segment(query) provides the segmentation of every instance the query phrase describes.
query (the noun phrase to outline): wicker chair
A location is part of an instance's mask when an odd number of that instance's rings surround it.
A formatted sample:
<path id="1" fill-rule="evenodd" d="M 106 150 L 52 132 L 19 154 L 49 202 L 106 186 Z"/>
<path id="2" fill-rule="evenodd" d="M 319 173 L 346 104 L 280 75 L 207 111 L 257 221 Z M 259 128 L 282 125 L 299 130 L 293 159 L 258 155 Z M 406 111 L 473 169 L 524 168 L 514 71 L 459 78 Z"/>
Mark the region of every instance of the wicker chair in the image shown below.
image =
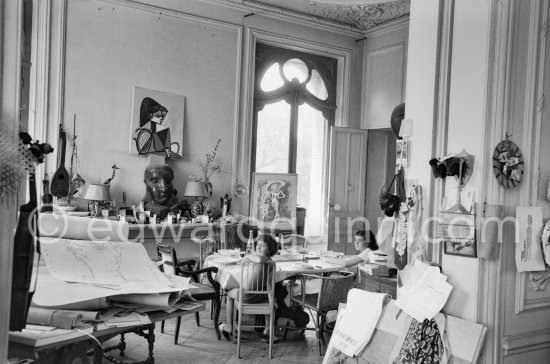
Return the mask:
<path id="1" fill-rule="evenodd" d="M 301 283 L 301 292 L 296 295 L 291 294 L 290 300 L 291 304 L 299 306 L 308 310 L 313 318 L 315 328 L 307 327 L 289 327 L 288 322 L 285 331 L 285 339 L 289 329 L 304 330 L 315 330 L 318 341 L 319 355 L 322 355 L 322 344 L 324 340 L 323 332 L 328 311 L 334 310 L 338 309 L 339 303 L 346 302 L 348 291 L 355 286 L 355 274 L 351 272 L 340 272 L 327 277 L 310 274 L 303 274 L 299 276 Z M 314 280 L 321 280 L 320 288 L 319 292 L 306 294 L 306 286 L 308 282 Z M 314 310 L 317 315 L 312 315 Z"/>
<path id="2" fill-rule="evenodd" d="M 199 301 L 204 301 L 211 300 L 211 317 L 214 322 L 214 326 L 217 338 L 221 341 L 221 335 L 218 323 L 221 304 L 220 295 L 220 284 L 212 278 L 212 273 L 217 273 L 218 268 L 214 267 L 210 267 L 198 270 L 193 270 L 193 266 L 195 265 L 195 261 L 190 259 L 178 260 L 175 249 L 171 246 L 157 243 L 157 250 L 158 258 L 161 263 L 160 267 L 163 272 L 170 275 L 177 275 L 189 277 L 193 280 L 194 284 L 197 288 L 192 291 L 192 297 Z M 174 336 L 174 344 L 177 344 L 182 316 L 178 316 Z M 209 284 L 203 284 L 199 283 L 200 274 L 206 273 Z M 197 311 L 195 318 L 197 326 L 200 326 L 199 314 Z M 161 322 L 161 333 L 164 333 L 164 321 Z"/>

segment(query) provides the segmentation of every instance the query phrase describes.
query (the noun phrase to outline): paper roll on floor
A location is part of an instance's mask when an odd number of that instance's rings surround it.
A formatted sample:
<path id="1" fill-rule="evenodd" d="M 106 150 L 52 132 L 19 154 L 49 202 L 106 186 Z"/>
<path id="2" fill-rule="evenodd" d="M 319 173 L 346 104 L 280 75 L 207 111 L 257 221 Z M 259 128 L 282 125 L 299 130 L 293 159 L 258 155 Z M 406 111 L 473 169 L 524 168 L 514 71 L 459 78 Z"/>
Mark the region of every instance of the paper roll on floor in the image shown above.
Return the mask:
<path id="1" fill-rule="evenodd" d="M 39 222 L 40 236 L 80 240 L 90 240 L 101 241 L 105 240 L 112 241 L 128 241 L 128 236 L 129 228 L 127 222 L 122 222 L 105 219 L 97 219 L 86 217 L 69 216 L 64 214 L 49 213 L 39 214 Z"/>

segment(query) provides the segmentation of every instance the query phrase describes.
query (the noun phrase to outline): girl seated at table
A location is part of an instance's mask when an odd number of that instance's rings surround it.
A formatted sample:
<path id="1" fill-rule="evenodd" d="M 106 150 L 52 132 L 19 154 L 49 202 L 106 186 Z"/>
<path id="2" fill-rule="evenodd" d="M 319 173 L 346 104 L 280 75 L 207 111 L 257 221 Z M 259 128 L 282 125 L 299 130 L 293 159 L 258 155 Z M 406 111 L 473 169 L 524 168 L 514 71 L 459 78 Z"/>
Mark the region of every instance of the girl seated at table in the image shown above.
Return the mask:
<path id="1" fill-rule="evenodd" d="M 249 254 L 244 256 L 243 260 L 253 262 L 253 274 L 247 274 L 248 282 L 243 283 L 245 288 L 251 287 L 256 282 L 263 278 L 263 283 L 264 286 L 270 282 L 268 274 L 275 274 L 275 262 L 270 258 L 277 253 L 277 243 L 270 234 L 261 234 L 258 240 L 255 254 Z M 220 323 L 220 330 L 228 342 L 233 331 L 232 321 L 234 306 L 234 300 L 238 299 L 239 293 L 239 288 L 233 288 L 228 292 L 226 303 L 226 319 L 227 323 Z M 247 294 L 243 296 L 243 302 L 248 303 L 260 303 L 267 301 L 267 296 L 263 294 Z M 264 328 L 264 335 L 269 335 L 269 327 Z M 269 317 L 267 317 L 265 322 L 269 322 Z M 272 287 L 266 287 L 269 289 Z"/>
<path id="2" fill-rule="evenodd" d="M 368 231 L 368 238 L 365 230 L 358 230 L 355 234 L 354 239 L 354 243 L 357 255 L 345 260 L 345 266 L 350 267 L 356 265 L 360 263 L 365 263 L 369 262 L 369 253 L 370 253 L 379 249 L 375 236 L 371 230 Z"/>

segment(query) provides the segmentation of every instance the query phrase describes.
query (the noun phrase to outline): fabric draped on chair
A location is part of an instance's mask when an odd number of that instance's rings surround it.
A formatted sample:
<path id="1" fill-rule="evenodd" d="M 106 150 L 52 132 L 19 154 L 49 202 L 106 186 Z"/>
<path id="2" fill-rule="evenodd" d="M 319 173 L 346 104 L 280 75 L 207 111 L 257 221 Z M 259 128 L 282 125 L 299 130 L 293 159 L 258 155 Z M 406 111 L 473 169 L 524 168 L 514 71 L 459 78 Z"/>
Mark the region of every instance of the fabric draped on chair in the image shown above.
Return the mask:
<path id="1" fill-rule="evenodd" d="M 157 252 L 161 270 L 166 274 L 171 275 L 177 275 L 192 278 L 195 288 L 190 291 L 191 295 L 195 300 L 202 301 L 211 301 L 211 317 L 214 322 L 214 327 L 218 340 L 221 340 L 221 335 L 218 323 L 221 303 L 220 296 L 220 284 L 214 280 L 212 273 L 217 273 L 218 270 L 215 266 L 197 270 L 192 270 L 196 263 L 193 259 L 182 259 L 178 260 L 175 249 L 171 246 L 157 243 Z M 178 317 L 174 334 L 174 344 L 177 344 L 181 322 L 181 317 Z M 205 273 L 209 284 L 204 284 L 200 283 L 200 276 Z M 195 315 L 197 326 L 200 326 L 199 314 L 198 311 Z M 164 333 L 164 321 L 161 322 L 161 333 Z"/>
<path id="2" fill-rule="evenodd" d="M 238 299 L 234 301 L 236 310 L 233 311 L 233 326 L 237 333 L 237 354 L 240 359 L 241 328 L 251 328 L 264 327 L 257 325 L 242 325 L 242 315 L 262 315 L 269 316 L 265 323 L 266 326 L 269 325 L 269 346 L 268 350 L 269 358 L 272 358 L 272 349 L 274 334 L 274 319 L 275 315 L 274 308 L 275 299 L 274 295 L 275 279 L 275 265 L 272 261 L 267 263 L 253 263 L 245 260 L 241 264 L 241 275 Z M 237 318 L 237 310 L 238 312 L 238 321 Z"/>

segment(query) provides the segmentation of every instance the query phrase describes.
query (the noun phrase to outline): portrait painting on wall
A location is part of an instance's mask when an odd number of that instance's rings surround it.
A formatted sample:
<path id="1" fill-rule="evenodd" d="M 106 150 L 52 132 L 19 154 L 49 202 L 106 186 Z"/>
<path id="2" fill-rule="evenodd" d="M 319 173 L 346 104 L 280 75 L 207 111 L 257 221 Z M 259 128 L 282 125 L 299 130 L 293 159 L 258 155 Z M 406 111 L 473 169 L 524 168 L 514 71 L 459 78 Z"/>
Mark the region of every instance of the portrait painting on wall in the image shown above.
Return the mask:
<path id="1" fill-rule="evenodd" d="M 130 137 L 130 154 L 161 154 L 170 159 L 179 159 L 182 155 L 181 151 L 183 140 L 185 97 L 181 95 L 138 87 L 134 87 L 133 94 L 131 126 Z"/>
<path id="2" fill-rule="evenodd" d="M 270 227 L 274 225 L 278 228 L 283 228 L 287 229 L 295 225 L 297 192 L 297 174 L 254 173 L 251 200 L 251 216 L 266 227 Z"/>

